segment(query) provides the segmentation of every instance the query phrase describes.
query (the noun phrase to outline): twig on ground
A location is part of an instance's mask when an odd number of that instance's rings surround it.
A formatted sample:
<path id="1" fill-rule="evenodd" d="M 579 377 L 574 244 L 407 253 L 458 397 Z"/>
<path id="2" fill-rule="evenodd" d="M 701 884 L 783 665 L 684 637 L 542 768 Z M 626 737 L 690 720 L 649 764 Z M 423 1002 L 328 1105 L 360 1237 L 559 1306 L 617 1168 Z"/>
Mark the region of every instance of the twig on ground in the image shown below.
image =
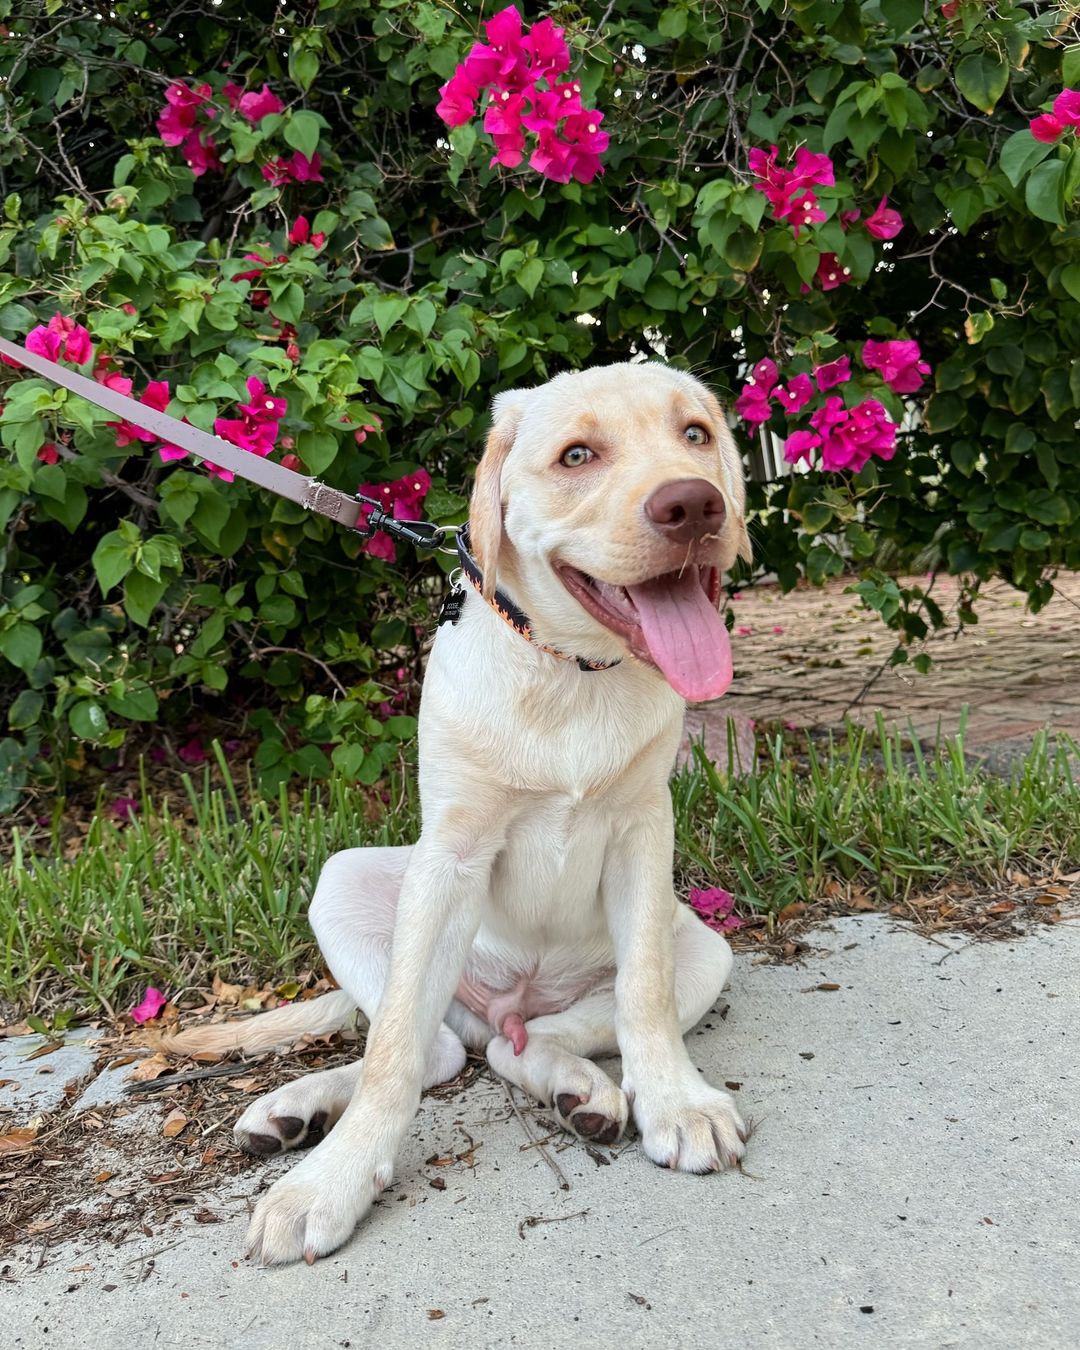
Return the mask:
<path id="1" fill-rule="evenodd" d="M 509 1103 L 515 1115 L 519 1121 L 531 1144 L 536 1146 L 540 1155 L 552 1171 L 556 1178 L 560 1189 L 566 1191 L 571 1189 L 570 1182 L 543 1142 L 533 1131 L 525 1116 L 518 1107 L 511 1088 L 504 1080 L 499 1080 Z"/>

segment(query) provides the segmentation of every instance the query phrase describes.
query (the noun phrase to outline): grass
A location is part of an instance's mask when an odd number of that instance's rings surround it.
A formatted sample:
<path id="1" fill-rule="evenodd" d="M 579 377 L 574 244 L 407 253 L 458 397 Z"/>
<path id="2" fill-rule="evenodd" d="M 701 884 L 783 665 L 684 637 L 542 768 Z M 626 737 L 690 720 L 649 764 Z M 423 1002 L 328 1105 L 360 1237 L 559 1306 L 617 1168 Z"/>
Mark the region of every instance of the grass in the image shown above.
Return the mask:
<path id="1" fill-rule="evenodd" d="M 328 854 L 346 846 L 403 843 L 415 837 L 418 810 L 408 788 L 374 821 L 368 799 L 338 782 L 267 800 L 234 779 L 221 759 L 224 787 L 186 777 L 184 799 L 152 803 L 143 791 L 144 813 L 127 825 L 113 825 L 99 809 L 72 858 L 32 853 L 16 831 L 10 860 L 0 870 L 0 995 L 23 1009 L 127 1009 L 135 992 L 149 982 L 179 989 L 206 985 L 215 972 L 233 979 L 282 979 L 319 960 L 304 916 L 311 886 Z M 1007 780 L 970 765 L 959 737 L 925 752 L 880 724 L 871 732 L 850 725 L 843 734 L 796 754 L 780 735 L 769 741 L 757 772 L 727 781 L 701 753 L 672 781 L 680 884 L 725 884 L 745 907 L 774 915 L 794 901 L 817 899 L 831 881 L 857 883 L 884 904 L 955 878 L 995 882 L 1011 864 L 1033 872 L 1080 856 L 1080 749 L 1040 737 Z"/>

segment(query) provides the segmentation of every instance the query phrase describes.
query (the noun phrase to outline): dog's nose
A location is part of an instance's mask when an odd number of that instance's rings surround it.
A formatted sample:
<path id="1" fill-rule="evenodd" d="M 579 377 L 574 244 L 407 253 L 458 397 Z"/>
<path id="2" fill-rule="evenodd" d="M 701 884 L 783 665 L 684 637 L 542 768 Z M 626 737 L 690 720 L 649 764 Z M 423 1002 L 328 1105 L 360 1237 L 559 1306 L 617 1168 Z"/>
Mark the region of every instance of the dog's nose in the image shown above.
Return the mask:
<path id="1" fill-rule="evenodd" d="M 645 514 L 656 529 L 666 537 L 678 542 L 692 542 L 717 532 L 723 524 L 726 512 L 724 501 L 718 489 L 704 479 L 694 478 L 668 482 L 655 489 L 645 502 Z"/>

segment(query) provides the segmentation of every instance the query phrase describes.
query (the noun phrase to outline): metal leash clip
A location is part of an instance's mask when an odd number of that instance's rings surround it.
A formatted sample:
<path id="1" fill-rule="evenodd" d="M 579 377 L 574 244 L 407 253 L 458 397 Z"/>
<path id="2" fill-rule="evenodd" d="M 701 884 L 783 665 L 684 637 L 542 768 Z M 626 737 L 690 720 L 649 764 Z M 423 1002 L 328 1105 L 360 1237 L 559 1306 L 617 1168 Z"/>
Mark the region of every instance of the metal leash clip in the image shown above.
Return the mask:
<path id="1" fill-rule="evenodd" d="M 372 508 L 364 524 L 357 523 L 356 530 L 365 538 L 371 538 L 376 531 L 382 531 L 396 538 L 408 541 L 418 548 L 429 549 L 443 548 L 448 534 L 455 533 L 454 527 L 444 527 L 422 521 L 400 520 L 387 513 L 379 502 L 361 494 L 356 494 L 356 500 Z"/>

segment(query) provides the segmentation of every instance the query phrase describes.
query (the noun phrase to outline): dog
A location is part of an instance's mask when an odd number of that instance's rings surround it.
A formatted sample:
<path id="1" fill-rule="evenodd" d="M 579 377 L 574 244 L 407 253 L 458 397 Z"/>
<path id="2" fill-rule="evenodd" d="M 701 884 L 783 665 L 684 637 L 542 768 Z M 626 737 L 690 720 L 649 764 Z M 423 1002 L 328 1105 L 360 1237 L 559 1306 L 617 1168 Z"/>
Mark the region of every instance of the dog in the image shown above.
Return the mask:
<path id="1" fill-rule="evenodd" d="M 626 363 L 561 374 L 539 388 L 500 393 L 475 482 L 454 621 L 441 624 L 430 654 L 419 714 L 420 839 L 411 847 L 347 849 L 326 862 L 310 905 L 310 922 L 340 990 L 312 1001 L 172 1038 L 172 1049 L 267 1049 L 348 1026 L 358 1007 L 371 1022 L 363 1061 L 300 1078 L 258 1099 L 238 1119 L 235 1138 L 249 1151 L 263 1155 L 321 1141 L 259 1200 L 250 1223 L 249 1255 L 268 1265 L 323 1257 L 343 1244 L 393 1175 L 395 1156 L 424 1088 L 453 1078 L 464 1068 L 467 1048 L 484 1053 L 495 1072 L 553 1110 L 564 1128 L 589 1141 L 611 1145 L 633 1116 L 646 1157 L 663 1167 L 704 1174 L 737 1164 L 748 1133 L 730 1096 L 702 1081 L 681 1038 L 714 1004 L 732 968 L 729 944 L 676 899 L 673 887 L 673 816 L 667 782 L 681 736 L 685 702 L 721 696 L 732 678 L 730 644 L 718 606 L 721 574 L 749 552 L 741 461 L 718 400 L 693 376 L 663 365 Z M 621 1053 L 621 1086 L 592 1060 Z"/>

